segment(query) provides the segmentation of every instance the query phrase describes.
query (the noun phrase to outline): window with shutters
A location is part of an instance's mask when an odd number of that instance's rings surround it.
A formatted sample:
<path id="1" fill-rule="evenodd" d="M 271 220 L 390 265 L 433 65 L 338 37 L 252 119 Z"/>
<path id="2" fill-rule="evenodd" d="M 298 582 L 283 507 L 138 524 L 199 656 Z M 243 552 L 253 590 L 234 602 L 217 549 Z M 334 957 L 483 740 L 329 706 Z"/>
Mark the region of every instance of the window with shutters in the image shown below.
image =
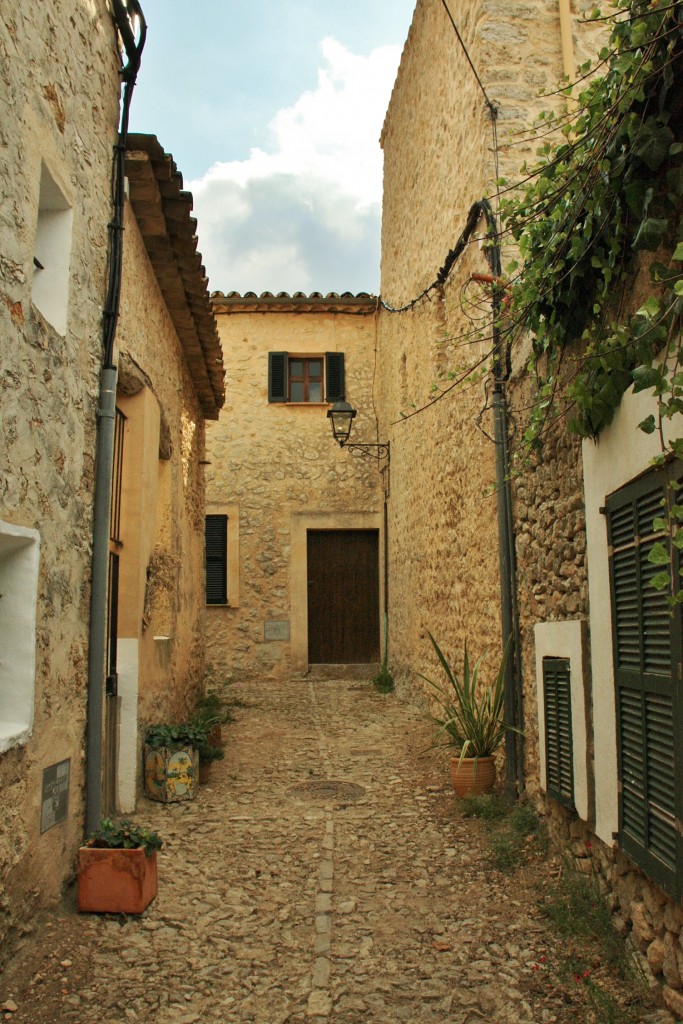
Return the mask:
<path id="1" fill-rule="evenodd" d="M 550 795 L 559 802 L 572 809 L 574 808 L 574 792 L 570 661 L 564 658 L 543 657 L 543 682 L 547 788 Z"/>
<path id="2" fill-rule="evenodd" d="M 268 400 L 272 403 L 328 403 L 345 399 L 345 373 L 343 353 L 327 353 L 323 355 L 295 355 L 285 352 L 269 352 L 268 357 Z"/>
<path id="3" fill-rule="evenodd" d="M 205 545 L 206 589 L 206 604 L 211 605 L 224 605 L 228 603 L 228 574 L 227 570 L 228 534 L 228 516 L 223 514 L 211 514 L 206 516 Z"/>
<path id="4" fill-rule="evenodd" d="M 667 599 L 669 593 L 652 588 L 650 581 L 660 568 L 647 559 L 654 545 L 666 538 L 652 526 L 656 517 L 661 517 L 668 479 L 663 471 L 650 473 L 608 497 L 606 505 L 609 544 L 613 650 L 616 693 L 619 787 L 619 839 L 624 850 L 656 881 L 677 894 L 681 891 L 683 852 L 681 832 L 681 756 L 683 736 L 678 692 L 681 660 L 681 618 L 679 605 L 672 616 Z"/>

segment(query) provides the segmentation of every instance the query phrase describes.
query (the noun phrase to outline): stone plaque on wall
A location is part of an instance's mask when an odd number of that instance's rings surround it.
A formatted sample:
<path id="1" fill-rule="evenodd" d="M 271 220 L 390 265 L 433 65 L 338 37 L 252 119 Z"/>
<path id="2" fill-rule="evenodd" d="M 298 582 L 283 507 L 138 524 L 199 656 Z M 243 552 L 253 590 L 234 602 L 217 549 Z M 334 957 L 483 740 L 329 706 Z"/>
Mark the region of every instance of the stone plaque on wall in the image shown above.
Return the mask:
<path id="1" fill-rule="evenodd" d="M 264 623 L 264 637 L 266 641 L 290 641 L 290 625 L 289 621 L 271 621 Z"/>
<path id="2" fill-rule="evenodd" d="M 44 833 L 58 823 L 66 819 L 68 810 L 69 781 L 70 777 L 70 758 L 47 768 L 43 771 L 40 832 Z"/>

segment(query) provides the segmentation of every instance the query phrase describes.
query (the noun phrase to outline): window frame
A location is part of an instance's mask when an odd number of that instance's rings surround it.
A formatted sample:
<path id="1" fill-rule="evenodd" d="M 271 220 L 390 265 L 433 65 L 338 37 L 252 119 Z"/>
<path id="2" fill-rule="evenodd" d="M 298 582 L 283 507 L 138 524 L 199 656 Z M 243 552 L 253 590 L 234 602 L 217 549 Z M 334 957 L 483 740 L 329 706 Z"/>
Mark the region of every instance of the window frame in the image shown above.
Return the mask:
<path id="1" fill-rule="evenodd" d="M 548 794 L 554 799 L 571 810 L 575 810 L 574 781 L 574 763 L 571 676 L 571 662 L 569 658 L 547 655 L 542 658 L 543 688 L 543 708 L 545 728 L 546 785 Z"/>
<path id="2" fill-rule="evenodd" d="M 307 355 L 307 356 L 288 355 L 287 370 L 288 403 L 293 404 L 323 404 L 325 373 L 324 375 L 325 363 L 324 356 Z M 300 400 L 292 398 L 292 384 L 303 384 L 303 396 Z M 310 399 L 310 383 L 319 384 L 320 392 L 320 399 Z M 292 373 L 292 363 L 301 362 L 303 369 L 302 375 L 296 375 Z M 320 367 L 320 374 L 316 376 L 311 375 L 309 366 L 313 363 L 318 363 Z"/>
<path id="3" fill-rule="evenodd" d="M 662 514 L 657 494 L 663 498 L 670 480 L 681 480 L 681 464 L 674 462 L 660 470 L 651 470 L 607 496 L 605 506 L 607 524 L 617 749 L 618 811 L 618 840 L 623 850 L 649 877 L 679 898 L 683 888 L 683 838 L 681 827 L 683 800 L 683 730 L 680 685 L 682 649 L 680 604 L 670 618 L 665 592 L 649 587 L 648 580 L 660 567 L 648 562 L 647 553 L 652 544 L 667 539 L 665 534 L 652 528 L 653 519 Z M 679 562 L 678 551 L 672 550 L 674 578 L 678 578 Z M 662 664 L 662 650 L 670 652 L 668 666 Z M 669 628 L 665 639 L 661 630 Z"/>
<path id="4" fill-rule="evenodd" d="M 228 547 L 229 525 L 227 514 L 221 513 L 207 512 L 205 516 L 205 605 L 210 606 L 223 606 L 229 604 L 228 572 Z M 209 534 L 209 524 L 210 520 L 212 525 L 221 527 L 220 534 L 210 541 Z M 217 589 L 218 596 L 214 596 L 212 587 Z M 212 565 L 211 580 L 209 570 Z"/>
<path id="5" fill-rule="evenodd" d="M 268 402 L 276 404 L 289 404 L 299 406 L 329 404 L 346 399 L 345 380 L 345 352 L 312 352 L 308 353 L 268 352 Z M 307 361 L 321 359 L 323 366 L 321 396 L 320 401 L 291 401 L 290 376 L 290 360 Z"/>

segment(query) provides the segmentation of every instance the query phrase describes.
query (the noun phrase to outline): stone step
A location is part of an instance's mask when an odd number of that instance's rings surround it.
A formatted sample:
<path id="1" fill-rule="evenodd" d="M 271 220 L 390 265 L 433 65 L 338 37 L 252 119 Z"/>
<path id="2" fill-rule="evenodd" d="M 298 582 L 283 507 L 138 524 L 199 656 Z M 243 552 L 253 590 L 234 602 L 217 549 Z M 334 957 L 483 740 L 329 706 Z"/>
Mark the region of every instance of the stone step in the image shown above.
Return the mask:
<path id="1" fill-rule="evenodd" d="M 309 666 L 307 679 L 314 680 L 353 679 L 371 680 L 379 673 L 379 663 L 365 663 L 363 664 L 314 664 Z"/>

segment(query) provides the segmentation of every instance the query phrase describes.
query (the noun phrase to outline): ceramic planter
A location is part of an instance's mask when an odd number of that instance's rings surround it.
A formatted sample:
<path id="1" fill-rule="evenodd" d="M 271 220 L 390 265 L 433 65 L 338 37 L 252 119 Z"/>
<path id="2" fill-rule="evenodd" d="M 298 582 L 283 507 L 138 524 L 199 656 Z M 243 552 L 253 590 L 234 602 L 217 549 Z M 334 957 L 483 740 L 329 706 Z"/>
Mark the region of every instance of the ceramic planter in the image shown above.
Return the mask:
<path id="1" fill-rule="evenodd" d="M 129 849 L 117 849 L 81 847 L 78 854 L 78 908 L 80 912 L 141 914 L 157 895 L 158 887 L 157 851 L 147 856 L 143 848 Z"/>
<path id="2" fill-rule="evenodd" d="M 450 760 L 451 781 L 456 793 L 461 797 L 491 793 L 495 784 L 496 774 L 495 760 L 494 756 L 474 758 L 460 758 L 456 756 Z"/>
<path id="3" fill-rule="evenodd" d="M 152 799 L 162 802 L 175 802 L 194 799 L 197 793 L 199 778 L 199 753 L 193 746 L 153 748 L 145 745 L 144 752 L 144 774 L 146 795 Z"/>

